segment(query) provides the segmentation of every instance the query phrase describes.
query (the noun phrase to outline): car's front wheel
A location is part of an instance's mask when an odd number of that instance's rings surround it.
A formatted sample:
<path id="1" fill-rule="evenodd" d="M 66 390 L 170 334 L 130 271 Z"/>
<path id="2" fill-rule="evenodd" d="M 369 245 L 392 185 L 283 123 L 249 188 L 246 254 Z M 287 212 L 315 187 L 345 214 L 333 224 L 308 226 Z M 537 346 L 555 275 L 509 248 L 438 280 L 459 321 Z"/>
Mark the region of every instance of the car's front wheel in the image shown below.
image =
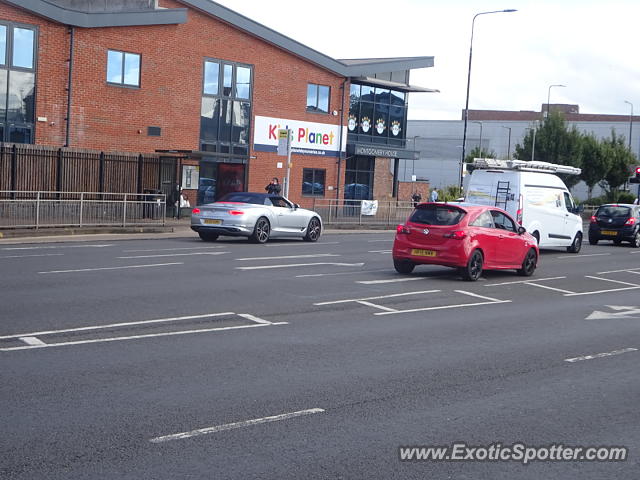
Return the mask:
<path id="1" fill-rule="evenodd" d="M 483 268 L 483 255 L 478 249 L 472 252 L 466 266 L 461 268 L 461 273 L 464 279 L 468 281 L 476 281 L 481 276 Z"/>
<path id="2" fill-rule="evenodd" d="M 579 232 L 577 232 L 572 243 L 568 248 L 567 246 L 567 252 L 572 253 L 579 253 L 581 249 L 582 243 L 582 234 Z"/>
<path id="3" fill-rule="evenodd" d="M 413 271 L 415 267 L 414 263 L 408 260 L 398 260 L 394 259 L 393 261 L 394 263 L 394 267 L 397 272 L 403 274 L 409 274 Z"/>
<path id="4" fill-rule="evenodd" d="M 523 261 L 521 268 L 517 270 L 517 273 L 522 276 L 531 276 L 534 272 L 536 268 L 537 264 L 537 255 L 534 249 L 530 249 L 527 253 Z"/>
<path id="5" fill-rule="evenodd" d="M 302 238 L 306 241 L 311 242 L 316 242 L 320 238 L 321 232 L 321 224 L 319 218 L 313 217 L 310 221 L 308 225 L 306 235 Z"/>
<path id="6" fill-rule="evenodd" d="M 214 233 L 208 232 L 198 232 L 199 236 L 203 241 L 212 242 L 217 240 L 219 236 L 219 235 Z"/>
<path id="7" fill-rule="evenodd" d="M 268 219 L 264 217 L 260 217 L 256 222 L 253 233 L 248 239 L 254 243 L 263 244 L 267 242 L 269 238 L 270 234 L 270 225 Z"/>

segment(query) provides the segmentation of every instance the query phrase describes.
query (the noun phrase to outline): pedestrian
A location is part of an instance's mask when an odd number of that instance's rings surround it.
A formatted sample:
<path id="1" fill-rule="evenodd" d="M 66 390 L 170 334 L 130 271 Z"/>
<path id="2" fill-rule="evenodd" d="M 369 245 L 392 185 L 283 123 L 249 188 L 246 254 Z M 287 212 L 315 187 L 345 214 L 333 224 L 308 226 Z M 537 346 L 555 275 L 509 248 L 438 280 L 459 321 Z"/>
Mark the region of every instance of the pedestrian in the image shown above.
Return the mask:
<path id="1" fill-rule="evenodd" d="M 421 197 L 420 193 L 416 192 L 414 193 L 413 193 L 411 198 L 413 202 L 413 206 L 416 207 L 421 201 Z"/>
<path id="2" fill-rule="evenodd" d="M 437 188 L 433 188 L 430 195 L 430 201 L 433 202 L 437 202 L 438 200 L 438 193 L 436 189 Z"/>
<path id="3" fill-rule="evenodd" d="M 265 188 L 268 194 L 276 194 L 276 195 L 280 194 L 281 190 L 281 186 L 277 177 L 273 177 L 272 181 L 268 184 Z"/>

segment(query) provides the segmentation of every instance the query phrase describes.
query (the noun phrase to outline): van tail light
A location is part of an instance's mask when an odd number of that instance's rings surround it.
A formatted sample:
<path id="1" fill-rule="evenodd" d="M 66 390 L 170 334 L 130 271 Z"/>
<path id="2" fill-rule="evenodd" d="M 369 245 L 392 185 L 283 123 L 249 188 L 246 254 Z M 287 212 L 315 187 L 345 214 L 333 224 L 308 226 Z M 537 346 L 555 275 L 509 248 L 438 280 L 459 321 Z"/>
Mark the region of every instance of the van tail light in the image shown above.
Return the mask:
<path id="1" fill-rule="evenodd" d="M 243 211 L 235 210 L 230 210 L 228 213 L 232 215 L 243 215 L 244 213 Z"/>
<path id="2" fill-rule="evenodd" d="M 597 223 L 597 217 L 594 215 L 592 215 L 590 221 L 591 224 L 593 224 Z"/>
<path id="3" fill-rule="evenodd" d="M 625 225 L 631 226 L 635 224 L 636 223 L 636 219 L 634 217 L 630 217 L 625 223 Z"/>
<path id="4" fill-rule="evenodd" d="M 202 211 L 198 208 L 194 208 L 192 211 L 192 214 L 200 214 L 201 212 Z"/>
<path id="5" fill-rule="evenodd" d="M 406 226 L 401 224 L 399 225 L 398 225 L 396 230 L 397 232 L 397 234 L 408 234 L 410 233 L 410 229 Z"/>
<path id="6" fill-rule="evenodd" d="M 465 238 L 466 236 L 466 232 L 459 230 L 460 231 L 455 231 L 444 235 L 445 238 L 448 238 L 456 240 L 461 240 Z"/>

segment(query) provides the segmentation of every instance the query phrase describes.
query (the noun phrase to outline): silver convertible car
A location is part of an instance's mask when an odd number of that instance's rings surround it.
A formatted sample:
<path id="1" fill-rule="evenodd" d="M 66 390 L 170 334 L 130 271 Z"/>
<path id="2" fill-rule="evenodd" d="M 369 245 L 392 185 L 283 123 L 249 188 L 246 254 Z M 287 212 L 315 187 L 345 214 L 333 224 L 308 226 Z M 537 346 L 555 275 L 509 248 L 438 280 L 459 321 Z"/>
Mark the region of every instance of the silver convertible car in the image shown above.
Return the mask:
<path id="1" fill-rule="evenodd" d="M 215 241 L 220 236 L 244 236 L 256 243 L 265 243 L 269 238 L 282 237 L 302 237 L 305 241 L 314 242 L 320 238 L 322 227 L 322 221 L 320 215 L 313 211 L 304 209 L 281 196 L 261 193 L 235 192 L 226 195 L 216 202 L 199 206 L 193 209 L 191 217 L 191 229 L 197 232 L 203 241 Z"/>

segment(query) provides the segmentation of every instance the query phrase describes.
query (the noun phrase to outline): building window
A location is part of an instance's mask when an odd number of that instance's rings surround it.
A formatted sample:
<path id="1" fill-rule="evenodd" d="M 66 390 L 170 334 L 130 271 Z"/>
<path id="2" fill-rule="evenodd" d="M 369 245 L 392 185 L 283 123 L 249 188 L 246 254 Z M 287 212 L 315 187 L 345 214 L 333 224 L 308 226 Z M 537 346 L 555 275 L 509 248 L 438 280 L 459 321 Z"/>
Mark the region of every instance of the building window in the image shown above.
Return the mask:
<path id="1" fill-rule="evenodd" d="M 375 164 L 375 158 L 364 156 L 354 156 L 347 159 L 346 164 L 344 194 L 344 200 L 371 200 L 373 197 L 373 188 Z"/>
<path id="2" fill-rule="evenodd" d="M 248 152 L 251 112 L 252 66 L 211 59 L 205 59 L 203 70 L 204 74 L 201 104 L 201 119 L 200 140 L 201 150 L 231 155 L 248 156 Z"/>
<path id="3" fill-rule="evenodd" d="M 308 84 L 307 91 L 307 106 L 306 108 L 308 112 L 319 113 L 329 113 L 329 109 L 330 87 L 321 85 L 312 84 Z"/>
<path id="4" fill-rule="evenodd" d="M 326 169 L 303 169 L 303 173 L 302 194 L 306 196 L 324 196 L 325 188 L 325 183 Z"/>
<path id="5" fill-rule="evenodd" d="M 111 84 L 138 87 L 140 86 L 140 66 L 141 58 L 140 54 L 110 50 L 109 49 L 107 63 L 107 82 Z"/>
<path id="6" fill-rule="evenodd" d="M 35 103 L 36 76 L 35 68 L 36 62 L 36 28 L 26 25 L 21 25 L 5 22 L 0 25 L 0 141 L 4 142 L 27 143 L 33 143 L 34 139 Z"/>

